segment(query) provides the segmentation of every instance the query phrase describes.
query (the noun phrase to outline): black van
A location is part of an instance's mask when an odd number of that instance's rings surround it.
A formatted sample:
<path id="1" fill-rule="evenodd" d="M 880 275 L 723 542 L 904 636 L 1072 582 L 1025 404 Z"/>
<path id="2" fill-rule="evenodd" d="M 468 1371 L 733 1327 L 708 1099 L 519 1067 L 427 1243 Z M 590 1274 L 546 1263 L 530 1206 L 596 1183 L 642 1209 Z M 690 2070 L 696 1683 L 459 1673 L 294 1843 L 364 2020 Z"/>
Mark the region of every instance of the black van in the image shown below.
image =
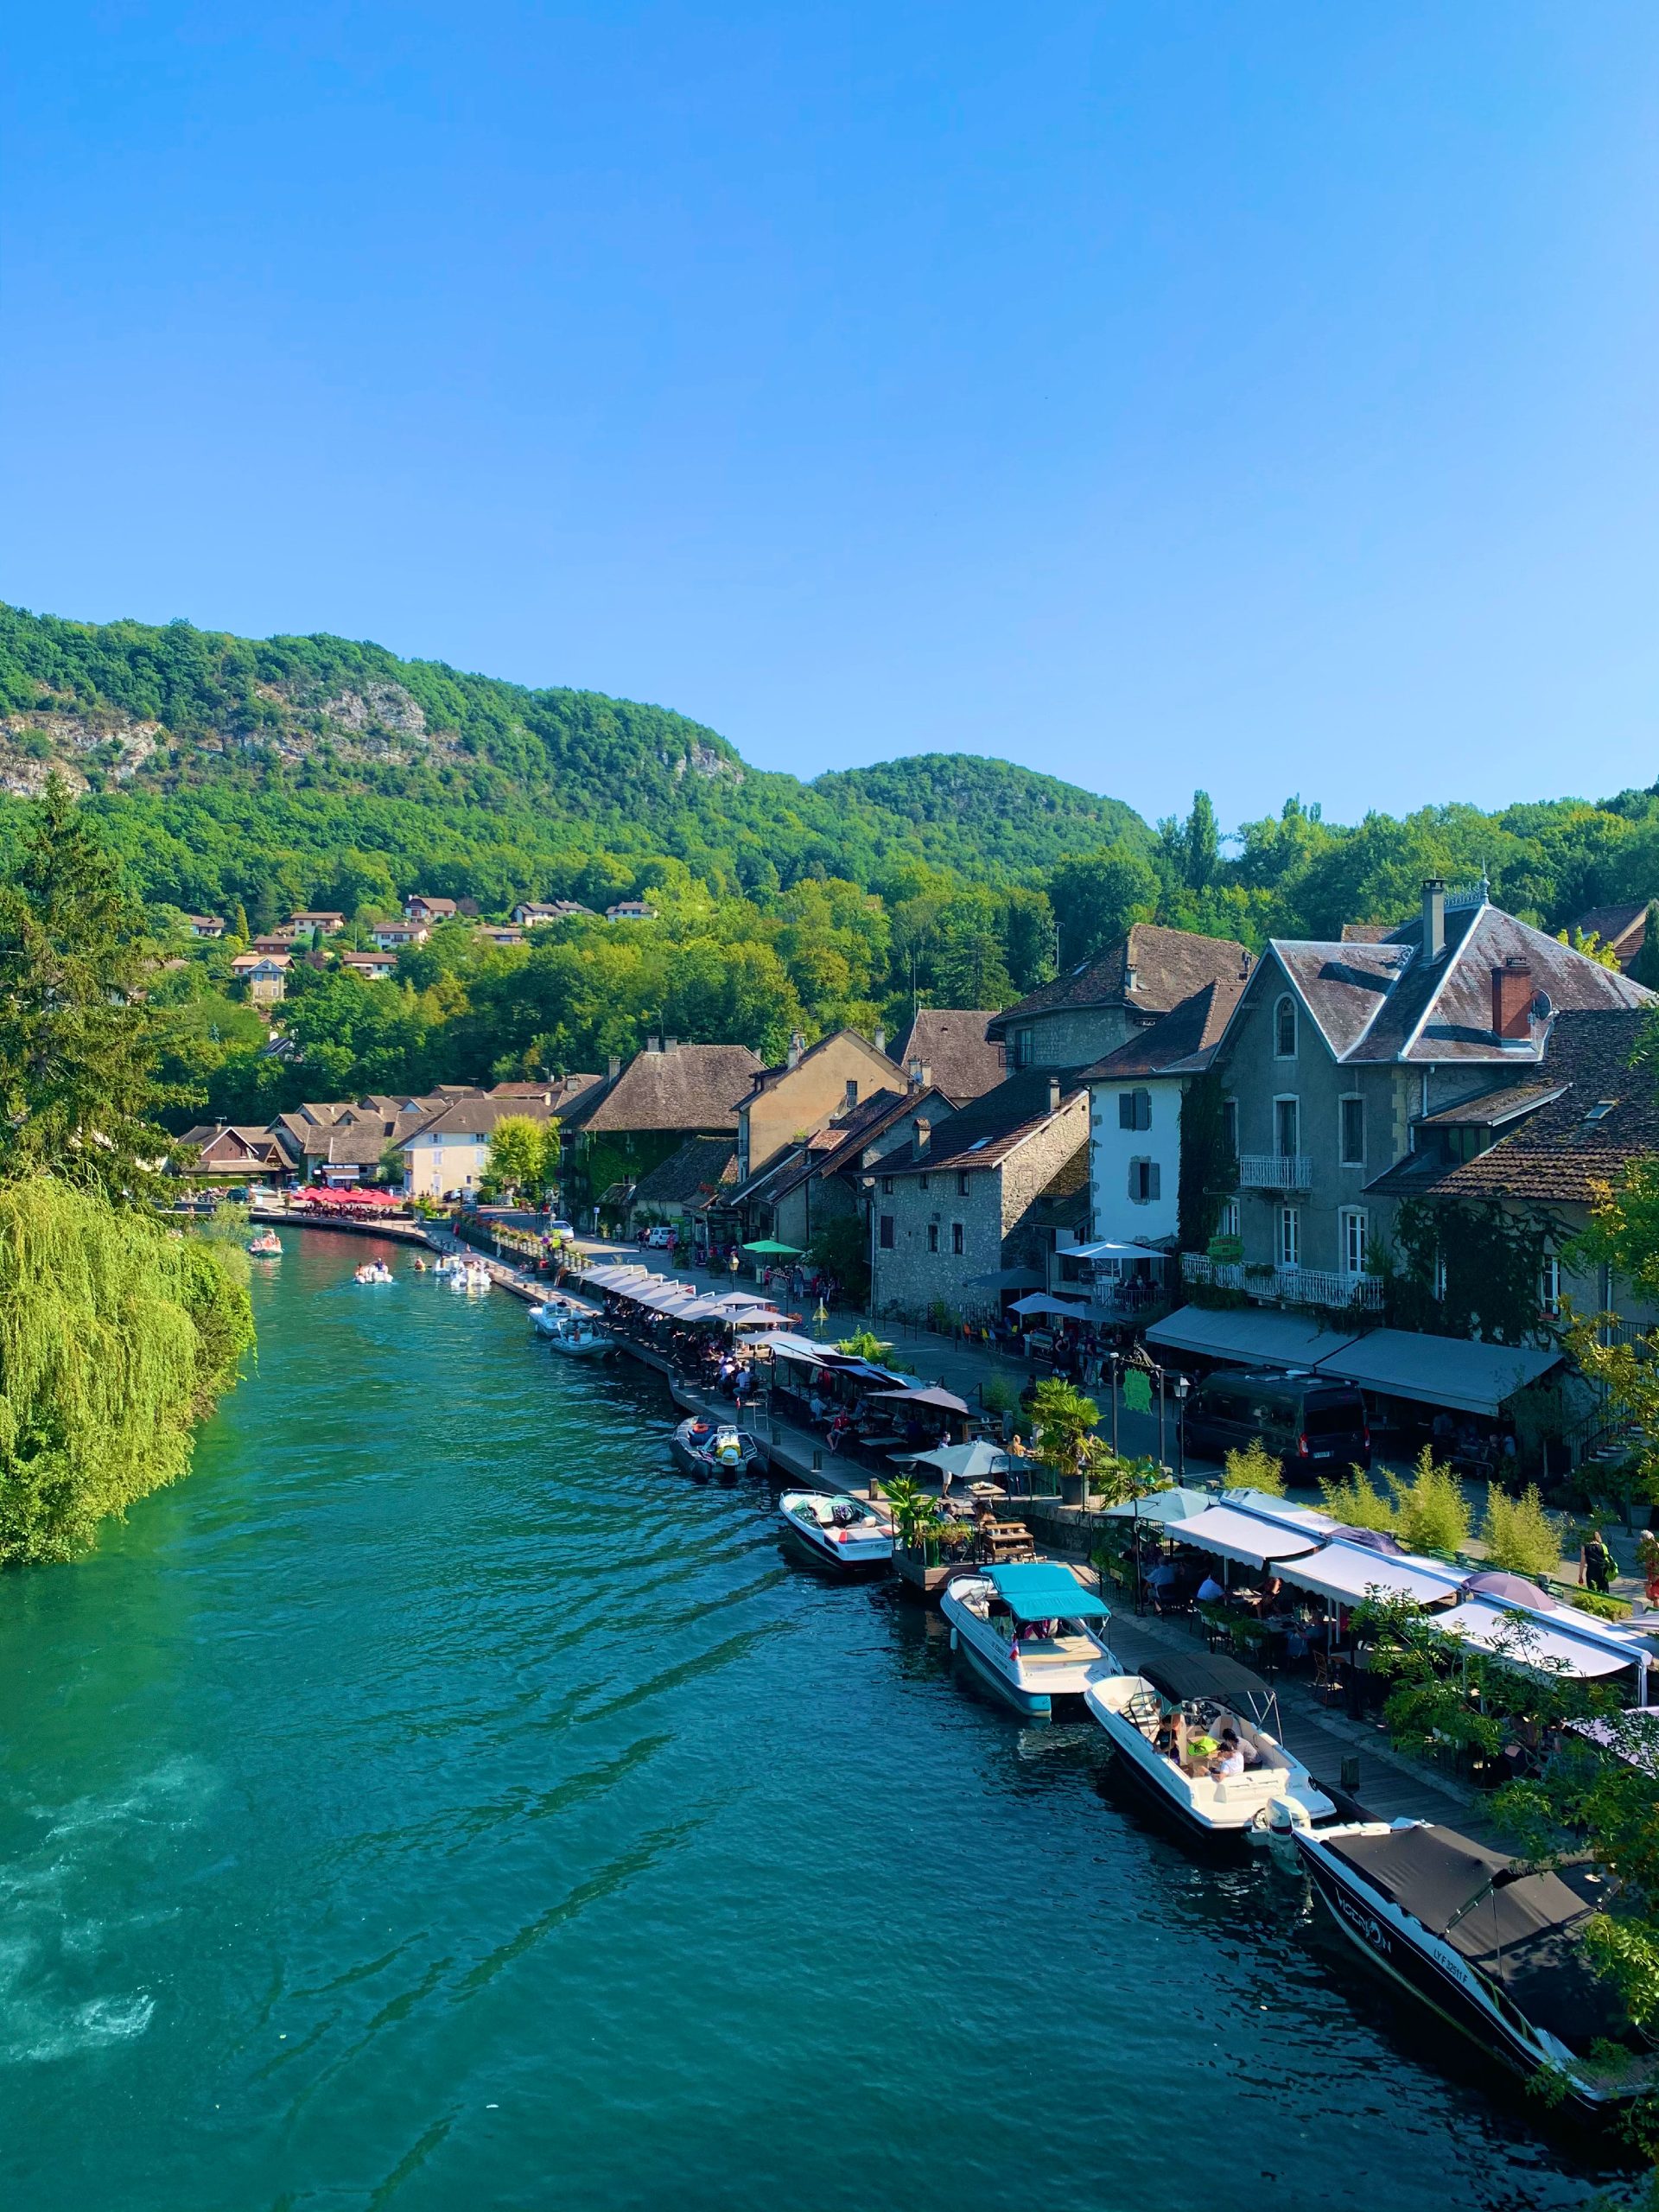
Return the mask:
<path id="1" fill-rule="evenodd" d="M 1354 1465 L 1368 1470 L 1371 1462 L 1371 1441 L 1363 1398 L 1357 1387 L 1309 1372 L 1283 1371 L 1257 1374 L 1220 1370 L 1202 1381 L 1189 1401 L 1185 1418 L 1186 1451 L 1220 1460 L 1228 1451 L 1245 1449 L 1256 1437 L 1278 1457 L 1288 1482 L 1311 1484 L 1320 1475 L 1339 1475 Z"/>

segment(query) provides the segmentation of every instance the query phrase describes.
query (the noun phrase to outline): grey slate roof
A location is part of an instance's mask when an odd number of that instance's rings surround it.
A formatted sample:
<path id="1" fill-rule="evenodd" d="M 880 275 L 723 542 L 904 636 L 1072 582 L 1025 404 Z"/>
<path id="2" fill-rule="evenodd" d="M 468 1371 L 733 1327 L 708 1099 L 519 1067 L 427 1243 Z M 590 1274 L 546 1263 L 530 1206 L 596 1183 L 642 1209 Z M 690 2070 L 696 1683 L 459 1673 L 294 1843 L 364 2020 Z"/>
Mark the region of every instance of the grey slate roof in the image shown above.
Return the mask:
<path id="1" fill-rule="evenodd" d="M 1081 963 L 994 1017 L 988 1027 L 992 1039 L 999 1039 L 1026 1017 L 1069 1009 L 1124 1006 L 1141 1016 L 1154 1017 L 1167 1013 L 1208 982 L 1247 977 L 1254 964 L 1252 955 L 1239 943 L 1137 922 L 1119 942 L 1092 961 Z M 1136 975 L 1134 990 L 1126 986 L 1129 969 Z"/>
<path id="2" fill-rule="evenodd" d="M 997 1166 L 1018 1146 L 1050 1119 L 1050 1081 L 1058 1081 L 1061 1109 L 1088 1094 L 1079 1070 L 1027 1069 L 1009 1077 L 996 1089 L 962 1108 L 937 1131 L 924 1158 L 913 1154 L 883 1157 L 880 1168 L 883 1175 L 988 1168 Z M 1086 1116 L 1079 1122 L 1079 1145 L 1086 1145 Z"/>
<path id="3" fill-rule="evenodd" d="M 735 1183 L 736 1159 L 734 1145 L 726 1136 L 694 1136 L 639 1180 L 633 1190 L 635 1206 L 689 1203 Z"/>

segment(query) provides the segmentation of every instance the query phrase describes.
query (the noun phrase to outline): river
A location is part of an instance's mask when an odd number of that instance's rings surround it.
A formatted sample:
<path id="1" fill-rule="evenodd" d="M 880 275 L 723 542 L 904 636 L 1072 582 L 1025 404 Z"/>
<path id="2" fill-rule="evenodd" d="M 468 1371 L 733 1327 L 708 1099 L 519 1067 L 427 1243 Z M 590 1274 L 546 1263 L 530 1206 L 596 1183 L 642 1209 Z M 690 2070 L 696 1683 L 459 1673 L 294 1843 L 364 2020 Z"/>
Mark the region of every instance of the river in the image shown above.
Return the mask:
<path id="1" fill-rule="evenodd" d="M 147 1501 L 84 1562 L 0 1579 L 0 2201 L 17 2212 L 406 2212 L 718 2207 L 724 2212 L 987 2212 L 1007 2206 L 1472 2209 L 1580 2205 L 1594 2177 L 1584 2147 L 1537 2133 L 1525 2103 L 1352 1971 L 1281 1872 L 1205 1863 L 1118 1796 L 1090 1726 L 1025 1729 L 954 1680 L 940 1624 L 882 1589 L 830 1587 L 781 1557 L 763 1489 L 699 1490 L 671 1469 L 664 1396 L 634 1370 L 560 1363 L 530 1341 L 524 1308 L 500 1294 L 471 1301 L 405 1271 L 385 1290 L 350 1284 L 360 1243 L 296 1232 L 257 1281 L 258 1364 L 202 1434 L 194 1477 Z"/>

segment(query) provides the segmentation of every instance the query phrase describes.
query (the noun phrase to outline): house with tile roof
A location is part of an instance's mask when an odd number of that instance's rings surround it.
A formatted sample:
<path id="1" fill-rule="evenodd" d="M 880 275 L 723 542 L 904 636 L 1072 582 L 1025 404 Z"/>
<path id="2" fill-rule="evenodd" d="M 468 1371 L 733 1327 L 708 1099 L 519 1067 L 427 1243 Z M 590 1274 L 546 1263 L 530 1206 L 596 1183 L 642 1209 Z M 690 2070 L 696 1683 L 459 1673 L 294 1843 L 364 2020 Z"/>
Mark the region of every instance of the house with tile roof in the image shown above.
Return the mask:
<path id="1" fill-rule="evenodd" d="M 1596 938 L 1616 956 L 1621 970 L 1628 972 L 1641 954 L 1647 939 L 1649 902 L 1644 900 L 1594 906 L 1579 917 L 1572 929 L 1582 939 Z"/>
<path id="2" fill-rule="evenodd" d="M 467 1200 L 474 1198 L 485 1178 L 491 1138 L 499 1122 L 512 1116 L 544 1122 L 554 1117 L 543 1098 L 501 1097 L 476 1091 L 439 1104 L 439 1110 L 425 1116 L 407 1135 L 389 1140 L 401 1148 L 403 1165 L 402 1187 L 408 1197 Z"/>
<path id="3" fill-rule="evenodd" d="M 197 1149 L 197 1160 L 184 1171 L 191 1179 L 226 1183 L 270 1182 L 289 1173 L 293 1163 L 284 1143 L 268 1127 L 219 1122 L 197 1125 L 183 1134 L 181 1142 Z"/>
<path id="4" fill-rule="evenodd" d="M 1014 1268 L 1032 1265 L 1039 1243 L 1063 1232 L 1037 1218 L 1039 1205 L 1078 1185 L 1086 1171 L 1090 1092 L 1079 1071 L 1028 1069 L 1007 1077 L 1002 1084 L 952 1114 L 936 1135 L 930 1116 L 918 1111 L 909 1116 L 909 1142 L 879 1159 L 867 1174 L 872 1215 L 872 1311 L 886 1318 L 921 1318 L 938 1308 L 964 1316 L 997 1311 L 996 1276 Z"/>
<path id="5" fill-rule="evenodd" d="M 770 1165 L 787 1145 L 802 1141 L 856 1107 L 861 1096 L 883 1088 L 903 1088 L 899 1068 L 875 1045 L 851 1028 L 833 1032 L 809 1048 L 798 1033 L 781 1064 L 758 1070 L 737 1106 L 737 1155 L 740 1185 Z"/>
<path id="6" fill-rule="evenodd" d="M 692 1135 L 738 1135 L 738 1107 L 764 1066 L 760 1056 L 743 1046 L 687 1044 L 654 1037 L 628 1061 L 613 1058 L 605 1079 L 560 1115 L 566 1138 L 563 1172 L 567 1205 L 593 1211 L 603 1192 L 619 1187 L 618 1219 L 628 1190 Z"/>
<path id="7" fill-rule="evenodd" d="M 1004 1045 L 1010 1072 L 1028 1067 L 1078 1067 L 1103 1058 L 1191 997 L 1207 982 L 1247 981 L 1254 963 L 1250 953 L 1239 944 L 1147 924 L 1135 924 L 1123 938 L 1091 960 L 1078 964 L 989 1020 L 988 1039 Z"/>
<path id="8" fill-rule="evenodd" d="M 1243 1254 L 1236 1284 L 1263 1300 L 1335 1307 L 1357 1315 L 1381 1310 L 1383 1285 L 1370 1262 L 1392 1241 L 1395 1210 L 1420 1146 L 1449 1143 L 1458 1112 L 1490 1093 L 1513 1090 L 1529 1095 L 1525 1111 L 1544 1110 L 1575 1016 L 1643 1017 L 1656 995 L 1487 903 L 1484 887 L 1449 897 L 1443 881 L 1428 880 L 1418 917 L 1379 939 L 1270 942 L 1232 1011 L 1212 1058 L 1226 1094 L 1230 1144 L 1236 1163 Z M 1190 1255 L 1182 1263 L 1189 1276 L 1203 1276 L 1210 1262 Z"/>
<path id="9" fill-rule="evenodd" d="M 707 1225 L 709 1211 L 736 1182 L 736 1148 L 730 1137 L 694 1136 L 637 1181 L 628 1203 L 626 1232 L 631 1236 L 645 1227 L 671 1226 L 679 1230 L 683 1249 L 708 1244 Z"/>
<path id="10" fill-rule="evenodd" d="M 909 1080 L 935 1084 L 960 1105 L 984 1094 L 1001 1081 L 1007 1071 L 1005 1044 L 988 1034 L 988 1025 L 998 1018 L 995 1010 L 923 1008 L 918 1010 L 897 1059 Z"/>

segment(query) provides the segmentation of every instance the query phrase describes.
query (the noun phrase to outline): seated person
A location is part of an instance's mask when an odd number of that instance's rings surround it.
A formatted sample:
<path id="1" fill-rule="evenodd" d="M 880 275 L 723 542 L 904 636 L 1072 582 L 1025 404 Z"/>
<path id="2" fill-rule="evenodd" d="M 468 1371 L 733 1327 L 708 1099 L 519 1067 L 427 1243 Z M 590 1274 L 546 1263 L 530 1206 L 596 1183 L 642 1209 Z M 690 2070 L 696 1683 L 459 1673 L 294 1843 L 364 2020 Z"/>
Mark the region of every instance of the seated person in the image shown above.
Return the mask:
<path id="1" fill-rule="evenodd" d="M 1160 1753 L 1184 1765 L 1186 1758 L 1185 1715 L 1178 1708 L 1164 1713 L 1160 1719 L 1154 1739 L 1154 1747 Z"/>
<path id="2" fill-rule="evenodd" d="M 1215 1754 L 1208 1763 L 1208 1771 L 1212 1777 L 1217 1780 L 1239 1777 L 1243 1774 L 1246 1763 L 1243 1749 L 1235 1731 L 1225 1729 Z"/>
<path id="3" fill-rule="evenodd" d="M 1224 1601 L 1227 1593 L 1223 1585 L 1211 1570 L 1207 1573 L 1197 1592 L 1198 1601 L 1201 1603 L 1217 1603 Z"/>
<path id="4" fill-rule="evenodd" d="M 1147 1587 L 1155 1608 L 1160 1611 L 1166 1604 L 1176 1602 L 1179 1576 L 1179 1571 L 1172 1560 L 1164 1560 L 1152 1568 L 1147 1578 Z"/>

